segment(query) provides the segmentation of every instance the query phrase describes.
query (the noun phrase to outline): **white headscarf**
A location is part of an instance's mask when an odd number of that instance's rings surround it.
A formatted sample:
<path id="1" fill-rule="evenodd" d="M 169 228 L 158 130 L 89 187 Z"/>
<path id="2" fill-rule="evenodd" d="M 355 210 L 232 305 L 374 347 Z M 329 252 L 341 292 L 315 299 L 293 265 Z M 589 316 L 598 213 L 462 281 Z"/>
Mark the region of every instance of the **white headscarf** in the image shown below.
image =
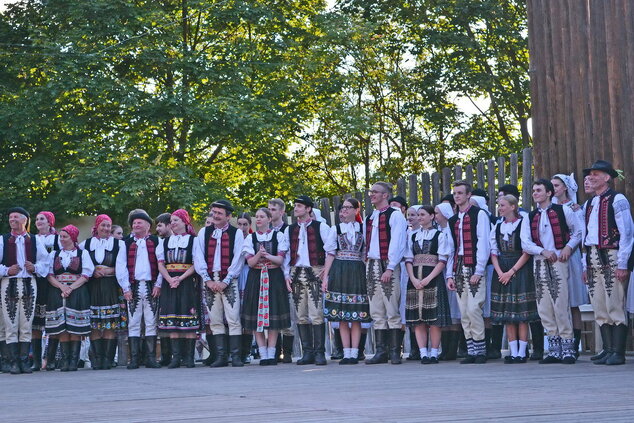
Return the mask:
<path id="1" fill-rule="evenodd" d="M 486 212 L 490 212 L 485 198 L 481 196 L 477 196 L 473 195 L 469 198 L 472 200 L 476 203 L 478 207 L 486 211 Z"/>
<path id="2" fill-rule="evenodd" d="M 313 208 L 313 212 L 315 216 L 315 220 L 323 223 L 327 223 L 326 219 L 323 217 L 322 216 L 321 212 L 319 209 Z"/>
<path id="3" fill-rule="evenodd" d="M 418 212 L 421 207 L 424 207 L 421 205 L 413 205 L 409 208 L 412 208 L 416 210 Z"/>
<path id="4" fill-rule="evenodd" d="M 446 203 L 441 203 L 436 206 L 440 211 L 445 218 L 448 219 L 452 217 L 455 214 L 451 205 L 452 204 Z"/>
<path id="5" fill-rule="evenodd" d="M 552 177 L 561 179 L 566 186 L 568 193 L 569 198 L 573 203 L 577 204 L 577 196 L 578 186 L 576 182 L 574 176 L 574 172 L 569 175 L 561 174 L 557 174 Z M 553 196 L 552 203 L 558 203 L 557 199 Z"/>

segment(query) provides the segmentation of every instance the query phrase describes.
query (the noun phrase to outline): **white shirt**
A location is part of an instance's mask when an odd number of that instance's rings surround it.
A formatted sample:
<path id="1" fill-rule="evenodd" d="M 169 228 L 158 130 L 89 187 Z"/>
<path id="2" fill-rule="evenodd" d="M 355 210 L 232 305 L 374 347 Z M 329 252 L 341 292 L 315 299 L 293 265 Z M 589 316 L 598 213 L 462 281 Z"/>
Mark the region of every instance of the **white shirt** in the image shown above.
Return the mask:
<path id="1" fill-rule="evenodd" d="M 504 220 L 498 220 L 493 228 L 490 233 L 490 255 L 500 256 L 499 248 L 496 237 L 497 228 L 500 227 L 500 232 L 503 240 L 508 241 L 510 237 L 521 223 L 524 218 L 519 218 L 512 222 L 508 222 Z"/>
<path id="2" fill-rule="evenodd" d="M 95 252 L 95 259 L 98 264 L 102 263 L 104 259 L 106 251 L 112 251 L 114 247 L 114 243 L 117 242 L 119 246 L 119 250 L 116 258 L 115 267 L 115 275 L 118 283 L 124 292 L 130 291 L 129 273 L 127 267 L 126 247 L 124 242 L 122 240 L 118 240 L 111 236 L 110 238 L 104 239 L 96 237 L 91 237 L 90 250 Z M 86 240 L 79 244 L 81 249 L 85 249 Z"/>
<path id="3" fill-rule="evenodd" d="M 619 245 L 617 256 L 617 268 L 623 270 L 627 269 L 627 264 L 633 246 L 634 226 L 630 210 L 630 204 L 624 195 L 617 193 L 614 199 L 613 204 L 615 219 L 620 236 Z M 599 222 L 600 196 L 593 196 L 591 204 L 592 208 L 585 232 L 584 245 L 589 246 L 597 246 L 599 242 Z"/>
<path id="4" fill-rule="evenodd" d="M 81 250 L 82 252 L 81 261 L 82 259 L 82 270 L 81 275 L 87 278 L 91 277 L 94 271 L 94 265 L 90 256 L 87 250 Z M 75 248 L 74 250 L 67 250 L 61 249 L 59 254 L 60 254 L 61 265 L 66 269 L 69 265 L 72 258 L 77 256 L 79 249 Z M 56 251 L 52 251 L 49 255 L 49 261 L 48 259 L 49 267 L 48 274 L 54 274 L 54 262 Z"/>
<path id="5" fill-rule="evenodd" d="M 488 215 L 484 210 L 480 209 L 477 216 L 476 231 L 476 262 L 474 274 L 480 276 L 484 275 L 486 266 L 490 255 L 490 235 L 491 223 Z M 458 256 L 464 256 L 464 241 L 462 228 L 465 212 L 458 212 L 459 230 L 459 247 Z M 448 261 L 447 272 L 446 278 L 453 278 L 453 258 Z M 452 228 L 447 227 L 451 234 Z"/>
<path id="6" fill-rule="evenodd" d="M 149 255 L 146 243 L 148 237 L 139 239 L 134 236 L 134 241 L 137 245 L 135 266 L 134 273 L 135 280 L 140 281 L 152 281 L 151 269 Z M 158 246 L 154 247 L 158 249 Z"/>
<path id="7" fill-rule="evenodd" d="M 48 276 L 48 253 L 44 245 L 40 242 L 34 236 L 30 235 L 32 242 L 36 242 L 36 254 L 34 266 L 35 268 L 35 273 L 33 274 L 27 271 L 25 267 L 26 258 L 25 243 L 24 235 L 18 235 L 16 238 L 16 263 L 20 266 L 21 270 L 17 274 L 11 277 L 24 278 L 28 278 L 37 276 L 44 277 Z M 0 263 L 4 258 L 4 238 L 0 236 Z M 3 277 L 8 277 L 8 271 L 9 267 L 0 264 L 0 275 Z"/>
<path id="8" fill-rule="evenodd" d="M 399 265 L 403 258 L 407 245 L 407 222 L 403 215 L 399 209 L 393 208 L 396 210 L 391 213 L 389 221 L 390 231 L 390 241 L 388 251 L 388 259 L 387 270 L 393 270 Z M 370 219 L 370 224 L 372 224 L 371 239 L 369 245 L 366 238 L 367 258 L 372 259 L 380 260 L 379 218 L 380 212 L 375 208 Z M 366 234 L 368 221 L 366 220 L 364 224 L 364 229 L 363 233 Z"/>
<path id="9" fill-rule="evenodd" d="M 543 247 L 537 245 L 532 238 L 530 218 L 523 219 L 522 223 L 521 238 L 523 250 L 529 254 L 534 255 L 539 255 L 545 250 L 555 252 L 558 258 L 562 250 L 556 250 L 554 237 L 548 216 L 547 211 L 550 207 L 544 209 L 538 208 L 540 213 L 539 226 L 539 239 Z M 577 217 L 570 207 L 563 207 L 566 223 L 570 231 L 570 240 L 565 244 L 573 250 L 581 242 L 581 225 Z"/>
<path id="10" fill-rule="evenodd" d="M 355 245 L 357 241 L 357 236 L 362 236 L 361 232 L 361 226 L 358 222 L 354 221 L 349 223 L 341 222 L 339 225 L 342 234 L 346 236 L 347 240 L 350 245 Z M 333 226 L 329 231 L 328 236 L 324 244 L 324 249 L 328 255 L 335 255 L 339 247 L 338 242 L 337 225 Z"/>
<path id="11" fill-rule="evenodd" d="M 43 235 L 39 234 L 35 235 L 39 242 L 41 242 L 45 248 L 49 251 L 54 248 L 54 246 L 56 235 L 54 234 L 49 234 L 51 233 Z M 59 236 L 58 239 L 57 246 L 61 251 L 62 247 L 61 244 L 59 240 Z"/>
<path id="12" fill-rule="evenodd" d="M 256 239 L 260 242 L 266 242 L 271 241 L 272 237 L 275 236 L 277 237 L 278 245 L 278 255 L 282 256 L 282 255 L 288 251 L 289 247 L 289 243 L 287 239 L 285 234 L 279 231 L 275 230 L 271 230 L 264 233 L 255 232 Z M 242 249 L 242 253 L 246 258 L 254 256 L 257 253 L 254 249 L 252 234 L 249 234 L 244 240 L 243 248 Z"/>
<path id="13" fill-rule="evenodd" d="M 208 272 L 208 267 L 206 257 L 207 247 L 205 244 L 205 232 L 206 228 L 202 228 L 199 232 L 194 243 L 194 264 L 196 271 L 201 277 L 204 283 L 213 279 Z M 237 279 L 241 272 L 244 262 L 242 251 L 245 238 L 238 233 L 236 233 L 233 250 L 233 258 L 228 270 L 227 276 L 223 282 L 229 284 L 233 279 Z M 214 263 L 213 272 L 221 272 L 221 252 L 222 250 L 220 240 L 224 231 L 216 227 L 212 235 L 217 241 L 216 247 L 214 253 Z"/>
<path id="14" fill-rule="evenodd" d="M 308 244 L 307 226 L 311 224 L 312 220 L 300 223 L 298 222 L 299 226 L 297 259 L 294 267 L 311 267 Z M 320 222 L 319 229 L 321 238 L 324 243 L 327 241 L 330 231 L 330 227 L 326 223 Z M 284 265 L 284 270 L 287 277 L 290 275 L 290 258 L 291 254 L 287 254 Z M 290 231 L 291 225 L 285 229 L 284 233 L 290 244 Z"/>
<path id="15" fill-rule="evenodd" d="M 437 232 L 441 232 L 438 239 L 438 249 L 437 253 L 439 261 L 447 262 L 449 256 L 452 251 L 452 249 L 447 239 L 446 233 L 433 227 L 429 229 L 422 228 L 412 231 L 407 240 L 407 248 L 404 256 L 405 262 L 412 262 L 414 257 L 413 249 L 414 247 L 414 242 L 418 243 L 421 248 L 423 245 L 424 241 L 432 240 Z M 412 234 L 415 234 L 413 242 L 412 240 Z"/>

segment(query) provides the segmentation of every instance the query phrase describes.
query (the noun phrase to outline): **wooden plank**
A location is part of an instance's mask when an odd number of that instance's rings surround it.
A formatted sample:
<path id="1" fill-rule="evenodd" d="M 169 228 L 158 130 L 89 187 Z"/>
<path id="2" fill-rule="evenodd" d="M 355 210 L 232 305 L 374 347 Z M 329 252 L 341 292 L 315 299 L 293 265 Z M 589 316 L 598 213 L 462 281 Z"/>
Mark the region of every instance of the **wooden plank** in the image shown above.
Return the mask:
<path id="1" fill-rule="evenodd" d="M 473 185 L 474 174 L 473 173 L 473 166 L 470 164 L 468 164 L 465 168 L 465 173 L 464 180 L 466 180 L 469 184 Z"/>
<path id="2" fill-rule="evenodd" d="M 496 197 L 495 193 L 496 185 L 495 181 L 496 169 L 496 164 L 495 160 L 490 159 L 487 163 L 487 186 L 486 191 L 488 194 L 489 199 L 488 203 L 490 211 L 495 211 L 495 201 Z"/>
<path id="3" fill-rule="evenodd" d="M 370 215 L 373 211 L 373 206 L 370 200 L 369 193 L 369 189 L 365 190 L 364 197 L 364 206 L 365 216 L 366 216 Z"/>
<path id="4" fill-rule="evenodd" d="M 476 166 L 476 177 L 477 187 L 480 188 L 484 189 L 485 187 L 485 169 L 484 171 L 485 164 L 482 162 L 478 162 Z"/>
<path id="5" fill-rule="evenodd" d="M 506 166 L 506 162 L 505 158 L 501 157 L 500 156 L 497 160 L 498 173 L 497 174 L 498 178 L 497 187 L 501 186 L 505 184 L 506 178 L 505 168 Z M 496 194 L 497 192 L 497 188 L 495 190 Z"/>
<path id="6" fill-rule="evenodd" d="M 322 217 L 326 219 L 328 225 L 332 225 L 332 220 L 330 204 L 330 200 L 327 198 L 322 198 L 320 201 L 320 208 L 322 215 Z"/>
<path id="7" fill-rule="evenodd" d="M 431 178 L 429 173 L 425 172 L 421 174 L 421 200 L 422 204 L 432 204 L 431 187 Z"/>
<path id="8" fill-rule="evenodd" d="M 334 196 L 333 199 L 333 208 L 334 214 L 333 212 L 334 220 L 334 224 L 340 224 L 339 209 L 342 203 L 342 200 L 340 196 Z"/>
<path id="9" fill-rule="evenodd" d="M 441 188 L 440 185 L 440 175 L 438 172 L 434 172 L 431 176 L 431 182 L 432 200 L 432 204 L 438 204 L 440 201 L 441 196 L 440 193 Z"/>
<path id="10" fill-rule="evenodd" d="M 530 148 L 523 149 L 522 170 L 522 180 L 521 184 L 522 188 L 522 207 L 527 210 L 532 210 L 532 176 L 533 172 L 532 165 L 532 152 Z"/>
<path id="11" fill-rule="evenodd" d="M 463 178 L 462 166 L 458 165 L 454 166 L 454 181 L 460 180 L 464 179 Z"/>
<path id="12" fill-rule="evenodd" d="M 451 170 L 446 167 L 442 169 L 442 196 L 449 194 L 451 191 Z"/>
<path id="13" fill-rule="evenodd" d="M 408 176 L 408 191 L 409 195 L 408 200 L 409 204 L 412 205 L 419 204 L 418 185 L 418 178 L 416 174 L 412 174 Z"/>
<path id="14" fill-rule="evenodd" d="M 402 196 L 403 198 L 407 198 L 406 193 L 406 183 L 404 178 L 400 177 L 397 181 L 397 190 L 396 194 Z"/>
<path id="15" fill-rule="evenodd" d="M 509 183 L 517 186 L 518 182 L 518 156 L 516 153 L 512 153 L 510 157 L 510 179 Z"/>

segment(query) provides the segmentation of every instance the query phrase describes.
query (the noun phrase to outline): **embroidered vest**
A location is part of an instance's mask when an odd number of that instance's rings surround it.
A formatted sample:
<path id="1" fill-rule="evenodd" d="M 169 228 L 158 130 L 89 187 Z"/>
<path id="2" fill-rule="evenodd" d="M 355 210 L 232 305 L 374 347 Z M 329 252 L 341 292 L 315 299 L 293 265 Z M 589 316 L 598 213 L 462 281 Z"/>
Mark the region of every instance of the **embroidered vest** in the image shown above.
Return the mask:
<path id="1" fill-rule="evenodd" d="M 463 265 L 475 268 L 477 261 L 477 232 L 478 214 L 481 209 L 476 206 L 470 206 L 464 215 L 462 220 L 463 250 Z M 454 271 L 457 271 L 458 261 L 458 255 L 460 247 L 460 222 L 459 215 L 455 213 L 448 221 L 455 247 L 454 258 Z"/>
<path id="2" fill-rule="evenodd" d="M 398 210 L 388 206 L 388 209 L 383 212 L 379 213 L 379 224 L 378 228 L 379 240 L 379 248 L 381 260 L 388 260 L 389 245 L 391 238 L 391 229 L 389 221 L 392 213 Z M 369 214 L 366 218 L 366 245 L 369 250 L 371 244 L 372 228 L 372 220 L 371 218 L 372 214 Z"/>
<path id="3" fill-rule="evenodd" d="M 92 237 L 87 239 L 84 245 L 84 248 L 89 251 L 89 254 L 95 266 L 100 265 L 110 267 L 115 267 L 118 254 L 119 250 L 119 241 L 115 239 L 113 242 L 113 247 L 111 251 L 106 250 L 104 256 L 103 263 L 97 263 L 95 254 L 95 250 L 91 251 L 90 248 L 91 242 L 93 238 Z"/>
<path id="4" fill-rule="evenodd" d="M 227 276 L 229 268 L 234 256 L 234 246 L 237 229 L 231 225 L 229 225 L 227 230 L 223 232 L 220 241 L 221 255 L 220 278 L 223 279 Z M 213 225 L 212 225 L 205 228 L 204 237 L 205 237 L 207 270 L 210 276 L 213 274 L 215 252 L 217 247 L 217 240 L 211 236 L 215 228 Z"/>
<path id="5" fill-rule="evenodd" d="M 158 274 L 158 261 L 156 255 L 156 248 L 158 247 L 159 241 L 158 237 L 154 235 L 149 235 L 146 239 L 146 246 L 148 253 L 152 282 L 156 281 Z M 130 283 L 135 283 L 135 270 L 137 250 L 137 245 L 133 236 L 126 238 L 125 243 L 127 251 L 127 266 L 129 274 L 129 279 Z"/>
<path id="6" fill-rule="evenodd" d="M 608 189 L 605 193 L 601 195 L 599 201 L 598 224 L 598 249 L 619 249 L 620 234 L 616 223 L 613 205 L 617 192 L 612 189 Z M 585 208 L 585 222 L 587 227 L 593 207 L 592 198 L 586 201 Z"/>
<path id="7" fill-rule="evenodd" d="M 53 274 L 58 275 L 65 273 L 69 273 L 79 275 L 82 271 L 82 250 L 77 247 L 77 256 L 71 258 L 70 262 L 67 268 L 62 267 L 61 259 L 60 255 L 61 251 L 59 250 L 55 251 L 53 266 Z"/>
<path id="8" fill-rule="evenodd" d="M 570 239 L 570 230 L 567 224 L 565 217 L 563 206 L 556 204 L 552 204 L 546 212 L 551 226 L 556 250 L 562 250 Z M 539 236 L 539 223 L 541 214 L 537 208 L 529 213 L 529 217 L 531 229 L 531 236 L 534 243 L 542 248 L 543 246 Z"/>
<path id="9" fill-rule="evenodd" d="M 2 264 L 7 267 L 17 264 L 17 255 L 15 238 L 11 233 L 3 234 L 3 257 Z M 37 243 L 35 238 L 27 233 L 24 238 L 25 253 L 25 259 L 35 264 L 37 255 Z"/>
<path id="10" fill-rule="evenodd" d="M 314 220 L 307 226 L 307 237 L 310 266 L 325 265 L 325 255 L 324 244 L 320 232 L 320 228 L 321 222 Z M 295 266 L 297 259 L 297 255 L 299 244 L 299 237 L 300 227 L 298 223 L 294 223 L 289 226 L 290 248 L 291 257 L 290 264 L 291 266 Z"/>

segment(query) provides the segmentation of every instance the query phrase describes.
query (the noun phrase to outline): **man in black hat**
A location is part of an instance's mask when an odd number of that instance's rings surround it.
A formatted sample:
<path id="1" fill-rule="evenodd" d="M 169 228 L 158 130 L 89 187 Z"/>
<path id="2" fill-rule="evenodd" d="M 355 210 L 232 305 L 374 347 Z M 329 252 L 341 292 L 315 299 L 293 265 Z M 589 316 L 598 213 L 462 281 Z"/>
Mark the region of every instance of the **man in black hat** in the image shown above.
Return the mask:
<path id="1" fill-rule="evenodd" d="M 388 199 L 389 206 L 399 209 L 403 214 L 406 218 L 408 208 L 409 208 L 408 204 L 404 197 L 398 195 Z"/>
<path id="2" fill-rule="evenodd" d="M 328 238 L 329 228 L 327 224 L 311 219 L 311 212 L 314 206 L 313 202 L 308 196 L 302 195 L 294 200 L 294 216 L 298 219 L 284 231 L 290 243 L 290 249 L 285 261 L 284 271 L 286 278 L 287 287 L 292 294 L 293 300 L 297 314 L 297 324 L 302 346 L 303 356 L 296 364 L 302 365 L 309 364 L 326 365 L 325 352 L 325 329 L 323 309 L 323 296 L 321 290 L 321 274 L 325 261 L 324 241 Z"/>
<path id="3" fill-rule="evenodd" d="M 127 265 L 132 294 L 132 298 L 128 303 L 128 314 L 129 318 L 128 327 L 130 354 L 128 369 L 138 369 L 139 363 L 141 329 L 143 322 L 145 329 L 145 341 L 147 348 L 147 356 L 144 365 L 149 368 L 159 368 L 160 366 L 156 361 L 156 348 L 158 307 L 157 298 L 160 294 L 160 284 L 156 251 L 159 246 L 159 238 L 155 235 L 150 235 L 150 229 L 153 222 L 149 215 L 144 210 L 138 209 L 129 215 L 128 222 L 132 230 L 131 234 L 125 240 L 127 259 Z"/>
<path id="4" fill-rule="evenodd" d="M 584 205 L 586 230 L 583 242 L 586 249 L 587 283 L 596 323 L 599 325 L 603 342 L 603 352 L 590 358 L 597 364 L 617 365 L 625 363 L 625 350 L 628 328 L 628 323 L 625 306 L 627 283 L 629 275 L 628 262 L 632 248 L 633 226 L 629 202 L 622 194 L 618 193 L 610 186 L 612 179 L 618 177 L 618 173 L 608 161 L 599 160 L 583 172 L 594 192 L 594 197 L 586 201 Z"/>
<path id="5" fill-rule="evenodd" d="M 197 272 L 203 280 L 207 312 L 209 316 L 210 328 L 214 337 L 216 352 L 216 360 L 209 365 L 213 367 L 224 367 L 228 365 L 228 352 L 225 335 L 227 331 L 224 321 L 228 322 L 229 346 L 232 367 L 242 367 L 243 363 L 241 359 L 241 342 L 242 328 L 240 318 L 240 301 L 238 281 L 244 262 L 242 251 L 244 238 L 237 228 L 229 224 L 234 208 L 228 200 L 218 200 L 211 205 L 212 224 L 200 230 L 195 242 L 194 263 Z"/>
<path id="6" fill-rule="evenodd" d="M 28 228 L 30 221 L 30 215 L 26 210 L 20 207 L 15 207 L 8 210 L 9 224 L 11 231 L 0 238 L 0 297 L 2 313 L 0 332 L 0 341 L 6 341 L 6 350 L 10 365 L 11 374 L 32 373 L 28 360 L 31 340 L 31 335 L 37 289 L 35 278 L 36 274 L 42 277 L 48 276 L 48 254 L 44 245 L 28 233 Z"/>

